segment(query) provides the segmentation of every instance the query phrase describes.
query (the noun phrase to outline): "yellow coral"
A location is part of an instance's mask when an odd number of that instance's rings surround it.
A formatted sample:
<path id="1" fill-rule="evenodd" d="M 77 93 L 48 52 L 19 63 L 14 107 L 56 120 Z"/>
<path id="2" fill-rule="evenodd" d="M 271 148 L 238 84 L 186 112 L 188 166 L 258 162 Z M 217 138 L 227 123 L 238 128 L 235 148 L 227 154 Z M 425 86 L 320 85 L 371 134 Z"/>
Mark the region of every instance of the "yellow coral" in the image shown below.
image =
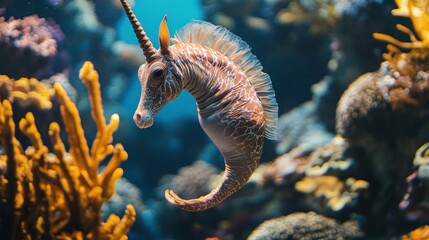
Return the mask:
<path id="1" fill-rule="evenodd" d="M 334 211 L 338 211 L 342 209 L 347 205 L 352 204 L 354 200 L 358 199 L 358 193 L 363 190 L 367 189 L 369 187 L 369 183 L 363 180 L 357 180 L 353 178 L 349 178 L 344 182 L 334 176 L 306 176 L 303 180 L 299 181 L 295 184 L 295 189 L 300 192 L 313 195 L 317 198 L 320 198 L 326 201 L 327 206 Z"/>
<path id="2" fill-rule="evenodd" d="M 376 39 L 390 43 L 399 47 L 407 49 L 424 48 L 429 48 L 429 14 L 428 12 L 429 2 L 425 0 L 395 0 L 399 8 L 392 10 L 392 14 L 396 16 L 401 16 L 410 18 L 417 36 L 408 28 L 400 24 L 396 25 L 397 29 L 402 32 L 406 33 L 410 38 L 411 42 L 403 42 L 396 39 L 388 35 L 380 33 L 374 33 L 373 35 Z"/>
<path id="3" fill-rule="evenodd" d="M 418 240 L 429 239 L 429 225 L 427 225 L 416 229 L 408 234 L 403 236 L 402 239 L 405 240 Z"/>
<path id="4" fill-rule="evenodd" d="M 52 103 L 50 99 L 55 93 L 54 89 L 47 86 L 38 80 L 34 78 L 22 78 L 15 80 L 11 79 L 5 75 L 0 75 L 0 89 L 4 90 L 2 92 L 8 96 L 1 96 L 2 98 L 6 98 L 11 101 L 15 101 L 22 106 L 34 105 L 40 109 L 44 110 L 48 110 L 52 108 Z"/>
<path id="5" fill-rule="evenodd" d="M 49 153 L 48 148 L 44 143 L 35 123 L 33 113 L 28 113 L 19 123 L 20 130 L 29 138 L 32 145 L 24 151 L 20 143 L 15 137 L 15 127 L 12 117 L 12 108 L 10 102 L 6 100 L 0 105 L 0 131 L 1 143 L 7 154 L 0 157 L 0 168 L 6 167 L 6 171 L 0 171 L 0 205 L 4 205 L 1 209 L 9 209 L 5 212 L 0 212 L 0 220 L 8 218 L 8 221 L 1 221 L 0 228 L 11 239 L 126 239 L 126 234 L 135 220 L 135 210 L 131 205 L 127 206 L 123 219 L 112 214 L 105 223 L 101 222 L 101 205 L 113 195 L 115 181 L 122 176 L 123 170 L 119 167 L 122 161 L 127 160 L 127 154 L 121 144 L 112 145 L 112 134 L 117 129 L 119 122 L 119 116 L 115 113 L 111 118 L 110 123 L 106 124 L 103 111 L 98 75 L 89 61 L 82 67 L 80 77 L 88 88 L 93 118 L 97 126 L 97 134 L 90 151 L 86 140 L 77 108 L 67 95 L 63 88 L 57 82 L 54 86 L 60 103 L 61 115 L 67 134 L 70 147 L 68 156 L 65 146 L 60 137 L 60 128 L 58 123 L 54 122 L 49 125 L 49 135 L 52 142 L 52 153 Z M 98 168 L 101 161 L 105 159 L 112 154 L 105 170 L 98 174 Z M 26 86 L 18 84 L 21 90 Z"/>

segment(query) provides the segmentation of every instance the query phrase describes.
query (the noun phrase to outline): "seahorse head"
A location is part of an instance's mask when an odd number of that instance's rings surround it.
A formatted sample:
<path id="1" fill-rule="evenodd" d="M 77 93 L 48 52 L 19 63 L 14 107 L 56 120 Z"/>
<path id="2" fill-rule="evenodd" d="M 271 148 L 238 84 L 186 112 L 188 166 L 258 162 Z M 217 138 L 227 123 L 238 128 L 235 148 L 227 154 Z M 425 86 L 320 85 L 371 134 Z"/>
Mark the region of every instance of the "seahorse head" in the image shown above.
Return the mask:
<path id="1" fill-rule="evenodd" d="M 159 42 L 160 48 L 156 50 L 144 31 L 128 4 L 125 0 L 121 0 L 128 17 L 133 27 L 135 33 L 146 58 L 146 63 L 139 68 L 138 75 L 141 85 L 141 96 L 136 110 L 134 116 L 134 120 L 137 126 L 141 128 L 145 128 L 150 127 L 153 123 L 154 118 L 164 105 L 178 96 L 182 89 L 181 78 L 177 67 L 172 60 L 172 55 L 170 52 L 170 37 L 166 21 L 166 17 L 164 17 L 160 25 L 159 32 Z"/>
<path id="2" fill-rule="evenodd" d="M 136 110 L 134 116 L 134 120 L 137 126 L 141 128 L 151 127 L 155 116 L 165 104 L 177 97 L 181 91 L 181 80 L 172 62 L 167 60 L 163 57 L 159 57 L 152 61 L 144 64 L 139 68 L 138 75 L 141 85 L 141 96 Z"/>

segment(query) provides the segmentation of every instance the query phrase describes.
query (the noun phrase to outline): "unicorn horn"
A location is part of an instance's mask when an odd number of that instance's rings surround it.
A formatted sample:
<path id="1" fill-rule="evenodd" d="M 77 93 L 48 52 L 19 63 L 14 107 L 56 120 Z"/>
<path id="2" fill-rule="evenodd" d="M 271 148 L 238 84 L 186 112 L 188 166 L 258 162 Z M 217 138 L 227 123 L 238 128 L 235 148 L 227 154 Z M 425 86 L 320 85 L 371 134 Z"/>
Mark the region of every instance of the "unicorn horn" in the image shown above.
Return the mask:
<path id="1" fill-rule="evenodd" d="M 147 36 L 140 23 L 133 12 L 126 0 L 120 0 L 123 6 L 132 26 L 136 36 L 146 58 L 146 62 L 151 62 L 154 58 L 156 54 L 156 50 L 150 40 Z"/>

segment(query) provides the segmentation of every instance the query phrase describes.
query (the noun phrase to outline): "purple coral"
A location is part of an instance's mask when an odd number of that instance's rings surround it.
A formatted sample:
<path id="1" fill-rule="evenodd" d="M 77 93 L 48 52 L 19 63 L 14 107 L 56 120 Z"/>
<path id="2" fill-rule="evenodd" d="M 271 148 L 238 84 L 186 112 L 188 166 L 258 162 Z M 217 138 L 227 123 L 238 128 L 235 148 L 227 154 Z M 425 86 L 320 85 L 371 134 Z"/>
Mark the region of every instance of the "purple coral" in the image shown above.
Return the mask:
<path id="1" fill-rule="evenodd" d="M 11 18 L 6 22 L 4 18 L 0 18 L 0 58 L 4 64 L 0 64 L 0 74 L 5 74 L 12 78 L 27 77 L 34 77 L 38 71 L 42 70 L 47 67 L 51 59 L 57 54 L 58 48 L 58 41 L 62 41 L 63 34 L 57 25 L 36 16 L 29 16 L 22 19 L 17 19 Z"/>

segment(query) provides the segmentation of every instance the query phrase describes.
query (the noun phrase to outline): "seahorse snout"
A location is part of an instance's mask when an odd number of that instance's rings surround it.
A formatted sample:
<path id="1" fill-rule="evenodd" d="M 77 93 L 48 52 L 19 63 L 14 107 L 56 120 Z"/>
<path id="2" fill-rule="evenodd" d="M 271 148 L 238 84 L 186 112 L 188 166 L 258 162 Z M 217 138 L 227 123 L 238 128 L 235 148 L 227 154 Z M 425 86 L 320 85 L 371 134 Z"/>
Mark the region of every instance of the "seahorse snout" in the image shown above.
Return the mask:
<path id="1" fill-rule="evenodd" d="M 133 119 L 134 119 L 136 125 L 140 128 L 147 128 L 153 125 L 153 118 L 149 112 L 145 110 L 141 111 L 137 110 L 134 115 Z"/>

